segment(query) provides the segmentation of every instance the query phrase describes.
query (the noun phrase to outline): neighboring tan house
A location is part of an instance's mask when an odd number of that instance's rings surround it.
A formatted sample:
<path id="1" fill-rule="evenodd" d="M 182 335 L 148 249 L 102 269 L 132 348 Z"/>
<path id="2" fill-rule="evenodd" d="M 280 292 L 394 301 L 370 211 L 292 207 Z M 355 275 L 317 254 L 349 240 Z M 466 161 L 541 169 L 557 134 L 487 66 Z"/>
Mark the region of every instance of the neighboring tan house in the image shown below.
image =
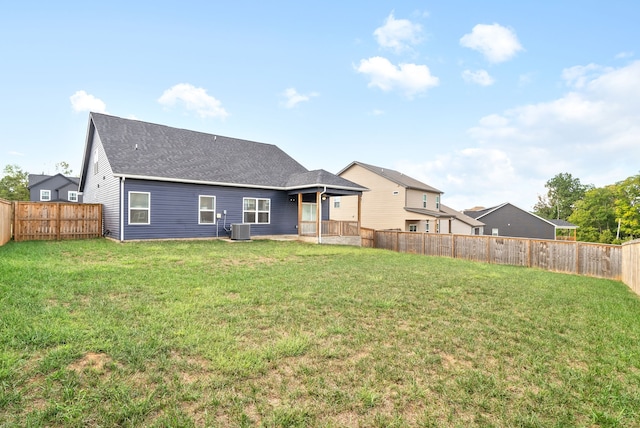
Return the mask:
<path id="1" fill-rule="evenodd" d="M 555 240 L 558 234 L 556 230 L 563 230 L 574 231 L 574 235 L 573 240 L 575 240 L 575 231 L 577 226 L 562 220 L 547 220 L 507 202 L 497 206 L 488 208 L 477 207 L 471 210 L 465 210 L 464 213 L 469 216 L 481 221 L 486 224 L 484 232 L 485 235 Z"/>
<path id="2" fill-rule="evenodd" d="M 339 176 L 367 187 L 369 191 L 362 194 L 361 203 L 361 221 L 362 227 L 380 230 L 396 230 L 414 232 L 467 234 L 483 234 L 483 223 L 442 204 L 442 191 L 394 170 L 383 168 L 354 161 L 338 173 Z M 330 219 L 343 221 L 355 220 L 358 210 L 356 197 L 331 197 L 330 212 Z"/>
<path id="3" fill-rule="evenodd" d="M 323 170 L 308 170 L 274 145 L 209 134 L 90 112 L 79 187 L 86 203 L 99 203 L 103 205 L 105 234 L 120 241 L 148 239 L 219 237 L 228 234 L 233 238 L 232 225 L 238 225 L 237 230 L 247 230 L 252 235 L 280 235 L 297 234 L 321 237 L 320 221 L 328 219 L 329 208 L 325 198 L 338 195 L 360 195 L 366 188 Z"/>
<path id="4" fill-rule="evenodd" d="M 68 177 L 59 173 L 55 175 L 45 175 L 29 174 L 28 179 L 28 187 L 30 194 L 30 201 L 55 202 L 82 202 L 82 198 L 79 194 L 79 177 Z"/>

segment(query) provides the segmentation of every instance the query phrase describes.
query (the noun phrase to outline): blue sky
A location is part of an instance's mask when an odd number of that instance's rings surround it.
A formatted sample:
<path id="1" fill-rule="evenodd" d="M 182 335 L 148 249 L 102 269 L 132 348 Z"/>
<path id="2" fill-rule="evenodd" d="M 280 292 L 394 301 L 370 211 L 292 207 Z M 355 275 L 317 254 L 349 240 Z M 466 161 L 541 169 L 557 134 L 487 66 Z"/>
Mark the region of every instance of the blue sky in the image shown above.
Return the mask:
<path id="1" fill-rule="evenodd" d="M 549 178 L 563 171 L 599 187 L 640 173 L 640 3 L 633 1 L 470 1 L 323 2 L 275 1 L 34 2 L 29 0 L 4 4 L 0 16 L 0 89 L 0 167 L 12 163 L 31 173 L 55 173 L 55 164 L 64 160 L 79 174 L 89 110 L 210 133 L 276 144 L 310 170 L 321 168 L 335 173 L 355 160 L 401 171 L 443 191 L 443 203 L 457 209 L 510 202 L 531 210 Z"/>

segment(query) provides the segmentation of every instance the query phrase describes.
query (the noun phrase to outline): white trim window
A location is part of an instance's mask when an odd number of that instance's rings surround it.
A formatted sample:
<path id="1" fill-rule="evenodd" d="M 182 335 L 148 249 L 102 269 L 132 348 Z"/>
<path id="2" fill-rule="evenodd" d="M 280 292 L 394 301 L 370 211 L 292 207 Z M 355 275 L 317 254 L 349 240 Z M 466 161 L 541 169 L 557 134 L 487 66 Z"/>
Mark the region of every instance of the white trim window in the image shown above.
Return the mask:
<path id="1" fill-rule="evenodd" d="M 337 196 L 333 198 L 333 208 L 340 208 L 341 202 L 341 197 L 339 196 Z"/>
<path id="2" fill-rule="evenodd" d="M 430 232 L 430 220 L 425 220 L 425 232 L 428 233 Z"/>
<path id="3" fill-rule="evenodd" d="M 270 199 L 256 198 L 243 198 L 243 223 L 268 224 L 270 223 Z"/>
<path id="4" fill-rule="evenodd" d="M 130 225 L 150 225 L 150 192 L 139 192 L 129 191 L 128 196 L 129 211 L 128 219 Z"/>
<path id="5" fill-rule="evenodd" d="M 76 191 L 68 191 L 68 198 L 67 196 L 68 201 L 73 202 L 78 202 L 78 192 Z"/>
<path id="6" fill-rule="evenodd" d="M 437 195 L 436 198 L 436 210 L 439 210 L 440 208 L 440 195 Z"/>
<path id="7" fill-rule="evenodd" d="M 201 195 L 199 197 L 199 215 L 198 224 L 215 224 L 216 220 L 215 210 L 216 208 L 216 203 L 215 196 Z"/>
<path id="8" fill-rule="evenodd" d="M 417 232 L 417 226 L 418 228 L 417 224 L 410 224 L 409 227 L 409 232 Z"/>
<path id="9" fill-rule="evenodd" d="M 51 201 L 51 190 L 43 189 L 41 189 L 40 192 L 40 201 Z"/>
<path id="10" fill-rule="evenodd" d="M 423 194 L 422 201 L 423 208 L 427 208 L 427 194 L 425 194 L 427 193 Z"/>
<path id="11" fill-rule="evenodd" d="M 492 228 L 492 236 L 499 236 L 499 228 Z"/>

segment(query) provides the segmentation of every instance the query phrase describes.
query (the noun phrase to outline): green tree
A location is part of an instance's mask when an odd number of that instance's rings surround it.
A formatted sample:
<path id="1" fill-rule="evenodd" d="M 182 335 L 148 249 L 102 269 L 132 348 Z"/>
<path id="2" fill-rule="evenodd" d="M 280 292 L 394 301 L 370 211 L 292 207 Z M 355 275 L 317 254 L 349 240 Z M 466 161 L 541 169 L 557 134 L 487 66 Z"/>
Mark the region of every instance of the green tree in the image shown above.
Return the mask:
<path id="1" fill-rule="evenodd" d="M 616 184 L 616 190 L 615 213 L 620 225 L 620 238 L 624 240 L 640 237 L 640 174 L 630 177 Z"/>
<path id="2" fill-rule="evenodd" d="M 616 203 L 617 185 L 611 185 L 600 188 L 593 188 L 586 191 L 582 199 L 576 202 L 573 212 L 569 217 L 568 221 L 578 226 L 577 237 L 578 241 L 593 242 L 599 242 L 610 243 L 615 237 L 615 233 L 617 225 L 616 218 Z"/>
<path id="3" fill-rule="evenodd" d="M 0 198 L 15 201 L 28 201 L 30 198 L 28 187 L 28 173 L 23 171 L 18 165 L 6 165 L 3 171 L 4 176 L 0 180 Z"/>
<path id="4" fill-rule="evenodd" d="M 551 179 L 546 182 L 547 194 L 543 196 L 538 196 L 538 201 L 534 207 L 535 214 L 541 217 L 549 219 L 559 219 L 568 220 L 574 210 L 576 203 L 584 197 L 585 192 L 593 188 L 593 185 L 583 185 L 578 178 L 574 178 L 570 173 L 559 173 Z"/>

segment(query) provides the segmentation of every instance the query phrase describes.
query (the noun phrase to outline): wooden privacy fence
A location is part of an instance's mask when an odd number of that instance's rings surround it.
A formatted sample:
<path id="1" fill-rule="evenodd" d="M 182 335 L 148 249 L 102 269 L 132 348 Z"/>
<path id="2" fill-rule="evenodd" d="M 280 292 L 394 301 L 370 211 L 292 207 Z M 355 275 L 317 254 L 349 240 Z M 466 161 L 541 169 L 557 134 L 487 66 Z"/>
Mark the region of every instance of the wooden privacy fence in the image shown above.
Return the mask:
<path id="1" fill-rule="evenodd" d="M 441 234 L 389 231 L 374 231 L 373 247 L 401 252 L 437 256 L 445 256 L 489 263 L 541 268 L 545 270 L 620 280 L 622 273 L 622 247 L 618 245 L 611 245 L 577 242 L 484 236 Z"/>
<path id="2" fill-rule="evenodd" d="M 60 240 L 93 238 L 102 236 L 102 204 L 90 204 L 38 202 L 14 202 L 14 241 L 41 240 Z"/>
<path id="3" fill-rule="evenodd" d="M 622 244 L 622 281 L 633 290 L 636 294 L 640 295 L 640 239 Z"/>
<path id="4" fill-rule="evenodd" d="M 12 233 L 13 203 L 0 198 L 0 246 L 4 245 L 11 239 Z"/>

